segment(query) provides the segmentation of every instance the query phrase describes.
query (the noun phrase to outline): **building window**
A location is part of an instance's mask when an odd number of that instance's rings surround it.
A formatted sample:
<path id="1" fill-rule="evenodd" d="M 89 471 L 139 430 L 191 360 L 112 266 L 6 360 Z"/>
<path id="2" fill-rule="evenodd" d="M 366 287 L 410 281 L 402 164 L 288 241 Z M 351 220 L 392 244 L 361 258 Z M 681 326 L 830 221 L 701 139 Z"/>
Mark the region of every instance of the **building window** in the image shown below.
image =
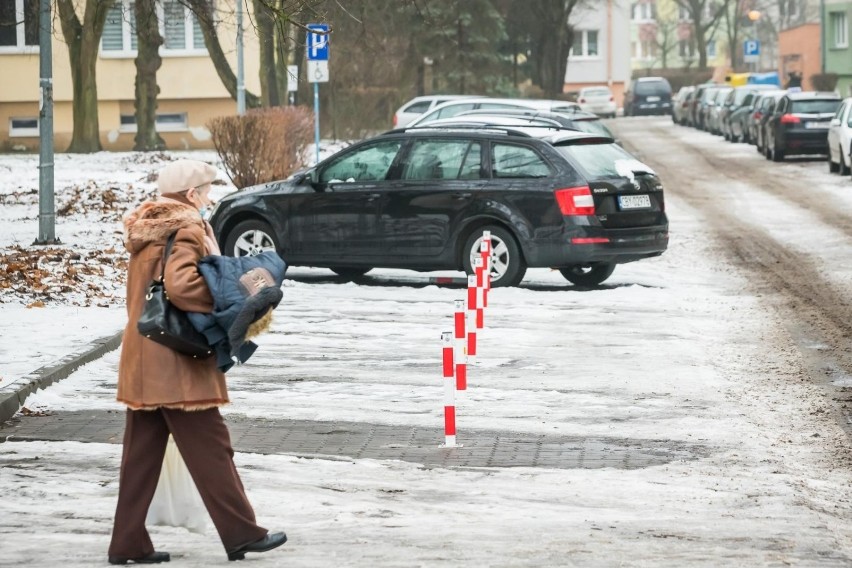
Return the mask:
<path id="1" fill-rule="evenodd" d="M 716 40 L 709 40 L 706 45 L 706 53 L 708 58 L 715 58 L 717 55 Z"/>
<path id="2" fill-rule="evenodd" d="M 692 20 L 691 15 L 689 9 L 679 5 L 678 12 L 678 17 L 679 21 L 684 22 L 688 22 Z"/>
<path id="3" fill-rule="evenodd" d="M 830 27 L 832 31 L 833 39 L 832 48 L 844 48 L 848 47 L 848 22 L 846 12 L 831 12 L 829 15 Z"/>
<path id="4" fill-rule="evenodd" d="M 599 55 L 598 42 L 598 31 L 594 30 L 574 30 L 574 37 L 571 52 L 571 56 L 575 58 L 590 57 L 596 57 Z"/>
<path id="5" fill-rule="evenodd" d="M 39 125 L 37 117 L 22 117 L 20 118 L 11 118 L 9 126 L 9 137 L 39 137 Z"/>
<path id="6" fill-rule="evenodd" d="M 156 128 L 158 132 L 179 131 L 184 131 L 188 129 L 187 113 L 158 113 L 156 116 Z M 120 131 L 125 132 L 137 132 L 137 127 L 135 114 L 122 114 L 120 117 Z"/>
<path id="7" fill-rule="evenodd" d="M 639 22 L 652 22 L 655 18 L 655 4 L 652 2 L 640 2 L 633 5 L 633 20 Z"/>
<path id="8" fill-rule="evenodd" d="M 39 43 L 39 0 L 0 0 L 0 52 L 13 52 L 32 51 L 36 49 Z"/>
<path id="9" fill-rule="evenodd" d="M 678 41 L 679 56 L 683 59 L 691 59 L 695 57 L 695 52 L 693 43 L 687 39 L 683 39 Z"/>
<path id="10" fill-rule="evenodd" d="M 159 30 L 164 39 L 160 54 L 165 56 L 170 55 L 201 54 L 206 52 L 202 32 L 197 18 L 192 11 L 177 0 L 164 0 L 157 5 L 157 13 L 159 24 Z M 130 0 L 122 0 L 115 3 L 108 14 L 102 37 L 101 48 L 103 55 L 122 56 L 135 56 L 137 48 L 137 39 L 135 15 L 135 3 Z"/>

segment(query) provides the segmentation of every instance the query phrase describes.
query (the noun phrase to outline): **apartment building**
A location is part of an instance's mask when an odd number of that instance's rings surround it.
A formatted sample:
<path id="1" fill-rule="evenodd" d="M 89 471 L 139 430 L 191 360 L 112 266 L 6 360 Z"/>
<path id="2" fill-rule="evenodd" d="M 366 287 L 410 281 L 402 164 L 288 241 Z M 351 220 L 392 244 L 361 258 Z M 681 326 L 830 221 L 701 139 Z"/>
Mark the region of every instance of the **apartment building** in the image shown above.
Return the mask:
<path id="1" fill-rule="evenodd" d="M 623 94 L 631 77 L 629 50 L 630 24 L 630 0 L 601 0 L 576 9 L 570 21 L 574 29 L 574 41 L 567 65 L 564 88 L 564 92 L 575 92 L 584 87 L 591 86 L 609 86 L 619 106 L 623 105 Z"/>
<path id="2" fill-rule="evenodd" d="M 824 62 L 824 69 L 826 73 L 836 73 L 838 77 L 837 90 L 845 96 L 852 96 L 852 47 L 849 42 L 852 35 L 852 0 L 824 0 L 822 16 L 822 47 Z"/>
<path id="3" fill-rule="evenodd" d="M 212 148 L 212 144 L 206 124 L 213 117 L 235 114 L 236 105 L 219 78 L 206 49 L 196 16 L 178 0 L 163 0 L 159 6 L 158 20 L 165 43 L 161 47 L 162 65 L 158 72 L 159 93 L 156 128 L 170 149 Z M 0 106 L 0 151 L 32 151 L 38 148 L 39 80 L 39 61 L 37 0 L 0 0 Z M 98 113 L 101 144 L 105 150 L 132 150 L 136 130 L 134 102 L 135 98 L 136 48 L 135 19 L 131 0 L 118 0 L 109 13 L 101 41 L 97 63 Z M 53 35 L 54 135 L 57 150 L 62 151 L 69 146 L 72 133 L 72 86 L 68 47 L 64 42 L 58 20 L 54 18 L 55 31 Z M 236 25 L 231 1 L 219 3 L 217 32 L 232 69 L 236 69 Z M 246 86 L 250 91 L 259 92 L 259 59 L 256 35 L 245 33 L 245 68 Z M 78 3 L 78 12 L 83 9 L 83 3 Z"/>

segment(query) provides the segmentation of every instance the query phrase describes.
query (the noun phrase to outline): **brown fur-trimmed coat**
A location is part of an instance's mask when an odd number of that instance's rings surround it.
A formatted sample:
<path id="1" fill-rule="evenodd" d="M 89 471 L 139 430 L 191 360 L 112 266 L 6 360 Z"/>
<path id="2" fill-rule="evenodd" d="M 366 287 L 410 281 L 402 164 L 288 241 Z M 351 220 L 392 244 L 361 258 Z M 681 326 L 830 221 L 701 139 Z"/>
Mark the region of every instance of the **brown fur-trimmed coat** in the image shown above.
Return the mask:
<path id="1" fill-rule="evenodd" d="M 135 327 L 145 304 L 145 297 L 149 283 L 160 275 L 162 254 L 169 235 L 177 230 L 175 242 L 165 270 L 165 287 L 171 302 L 181 310 L 208 313 L 213 310 L 213 300 L 204 279 L 197 269 L 197 262 L 208 253 L 205 243 L 205 227 L 197 210 L 178 196 L 173 199 L 146 202 L 124 219 L 125 245 L 130 254 L 127 281 L 127 304 L 128 322 L 124 333 L 119 368 L 117 399 L 132 409 L 155 409 L 160 407 L 188 410 L 199 410 L 220 406 L 229 402 L 224 374 L 216 368 L 216 358 L 196 359 L 179 353 L 141 336 Z"/>

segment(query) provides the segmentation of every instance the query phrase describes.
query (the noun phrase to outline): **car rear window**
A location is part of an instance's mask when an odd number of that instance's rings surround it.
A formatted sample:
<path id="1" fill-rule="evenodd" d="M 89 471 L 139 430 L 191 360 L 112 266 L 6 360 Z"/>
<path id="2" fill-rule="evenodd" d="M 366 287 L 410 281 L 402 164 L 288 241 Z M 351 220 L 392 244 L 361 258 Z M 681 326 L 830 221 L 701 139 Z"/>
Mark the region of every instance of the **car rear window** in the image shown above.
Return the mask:
<path id="1" fill-rule="evenodd" d="M 606 88 L 592 88 L 588 89 L 584 89 L 581 93 L 582 96 L 606 96 L 610 95 L 610 91 Z"/>
<path id="2" fill-rule="evenodd" d="M 575 128 L 583 132 L 614 138 L 612 133 L 600 120 L 592 120 L 588 121 L 576 121 L 572 124 Z"/>
<path id="3" fill-rule="evenodd" d="M 409 113 L 416 113 L 421 114 L 429 109 L 431 102 L 427 100 L 425 101 L 420 101 L 413 103 L 408 106 L 404 108 L 402 112 Z"/>
<path id="4" fill-rule="evenodd" d="M 431 116 L 431 120 L 442 118 L 450 118 L 464 111 L 474 109 L 475 105 L 474 103 L 461 103 L 463 104 L 450 105 L 438 111 Z"/>
<path id="5" fill-rule="evenodd" d="M 618 160 L 629 160 L 636 159 L 619 146 L 613 143 L 603 144 L 578 144 L 557 146 L 557 150 L 577 163 L 582 171 L 587 177 L 596 178 L 605 178 L 619 176 L 614 163 Z"/>
<path id="6" fill-rule="evenodd" d="M 831 113 L 835 113 L 841 102 L 840 100 L 832 100 L 805 100 L 793 101 L 792 106 L 792 112 L 795 113 L 808 114 Z"/>
<path id="7" fill-rule="evenodd" d="M 638 81 L 636 84 L 635 93 L 639 95 L 671 95 L 671 89 L 669 85 L 662 81 Z"/>

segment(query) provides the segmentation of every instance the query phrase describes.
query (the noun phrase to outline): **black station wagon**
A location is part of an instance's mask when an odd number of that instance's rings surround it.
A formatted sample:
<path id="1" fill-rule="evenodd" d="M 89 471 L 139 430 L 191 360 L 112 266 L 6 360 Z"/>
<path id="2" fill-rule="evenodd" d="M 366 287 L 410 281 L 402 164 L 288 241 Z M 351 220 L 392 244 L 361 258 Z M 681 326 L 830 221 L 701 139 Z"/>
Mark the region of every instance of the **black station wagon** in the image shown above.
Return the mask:
<path id="1" fill-rule="evenodd" d="M 492 237 L 492 280 L 494 287 L 518 285 L 528 267 L 553 267 L 576 285 L 597 285 L 610 276 L 616 264 L 660 255 L 668 245 L 668 224 L 664 209 L 663 188 L 657 176 L 609 138 L 568 131 L 536 137 L 509 127 L 481 129 L 417 128 L 395 130 L 348 147 L 314 167 L 284 180 L 244 189 L 223 198 L 210 219 L 225 255 L 241 256 L 274 249 L 291 265 L 326 267 L 343 276 L 358 277 L 374 267 L 411 269 L 421 271 L 456 269 L 470 273 L 485 229 Z"/>

